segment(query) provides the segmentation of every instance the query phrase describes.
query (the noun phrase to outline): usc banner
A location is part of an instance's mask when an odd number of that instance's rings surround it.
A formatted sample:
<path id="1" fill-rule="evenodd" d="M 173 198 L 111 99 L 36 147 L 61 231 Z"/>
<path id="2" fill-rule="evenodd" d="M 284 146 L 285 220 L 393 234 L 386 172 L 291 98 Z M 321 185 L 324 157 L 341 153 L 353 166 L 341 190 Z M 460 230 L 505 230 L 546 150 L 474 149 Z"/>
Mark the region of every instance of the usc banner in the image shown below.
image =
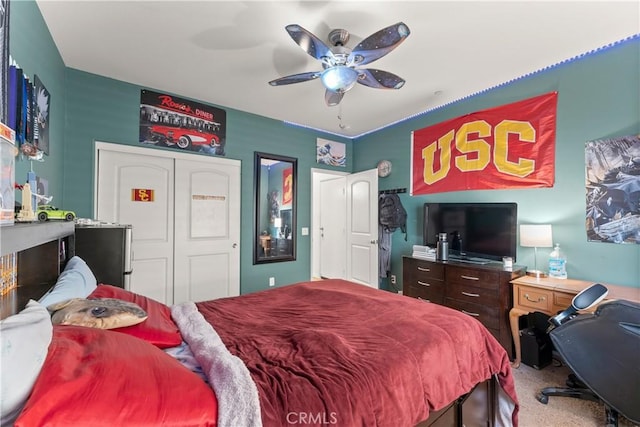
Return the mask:
<path id="1" fill-rule="evenodd" d="M 526 187 L 552 187 L 554 181 L 556 111 L 557 91 L 514 103 L 477 112 L 453 119 L 412 132 L 412 171 L 411 194 L 415 195 L 464 190 L 521 188 Z"/>

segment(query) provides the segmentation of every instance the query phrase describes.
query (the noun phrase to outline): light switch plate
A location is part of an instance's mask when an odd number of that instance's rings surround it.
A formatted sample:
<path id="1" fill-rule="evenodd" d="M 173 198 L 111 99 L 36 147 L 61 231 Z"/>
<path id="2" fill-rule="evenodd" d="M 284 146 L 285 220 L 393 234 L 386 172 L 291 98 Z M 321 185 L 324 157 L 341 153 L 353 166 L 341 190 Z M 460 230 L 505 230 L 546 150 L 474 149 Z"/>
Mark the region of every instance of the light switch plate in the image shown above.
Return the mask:
<path id="1" fill-rule="evenodd" d="M 309 233 L 309 228 L 307 227 L 302 227 L 301 232 L 302 235 L 308 235 Z"/>

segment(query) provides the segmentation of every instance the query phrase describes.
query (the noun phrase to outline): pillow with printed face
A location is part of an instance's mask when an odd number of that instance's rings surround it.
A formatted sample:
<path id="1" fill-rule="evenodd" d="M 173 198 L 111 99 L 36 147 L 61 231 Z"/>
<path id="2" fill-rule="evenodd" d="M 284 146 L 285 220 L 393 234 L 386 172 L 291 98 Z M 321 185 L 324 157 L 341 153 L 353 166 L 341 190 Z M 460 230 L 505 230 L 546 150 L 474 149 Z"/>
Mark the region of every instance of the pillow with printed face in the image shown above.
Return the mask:
<path id="1" fill-rule="evenodd" d="M 115 331 L 128 334 L 142 339 L 160 348 L 166 348 L 178 346 L 182 343 L 182 338 L 179 329 L 172 319 L 170 308 L 166 305 L 155 300 L 115 286 L 100 284 L 94 292 L 89 295 L 88 299 L 104 298 L 112 298 L 134 303 L 147 313 L 147 319 L 143 322 L 136 325 L 121 328 L 113 329 Z"/>
<path id="2" fill-rule="evenodd" d="M 53 288 L 42 297 L 39 301 L 44 307 L 74 298 L 85 298 L 96 289 L 97 283 L 96 279 L 92 272 L 84 260 L 77 256 L 73 256 L 67 263 L 63 271 L 58 278 Z"/>
<path id="3" fill-rule="evenodd" d="M 53 324 L 69 325 L 73 325 L 105 329 L 112 329 L 135 325 L 147 320 L 147 313 L 137 305 L 133 303 L 111 298 L 92 299 L 76 298 L 52 305 L 48 307 Z"/>
<path id="4" fill-rule="evenodd" d="M 162 425 L 173 426 L 215 426 L 217 422 L 217 400 L 214 392 L 202 379 L 158 348 L 142 340 L 110 330 L 72 326 L 53 325 L 53 336 L 46 359 L 27 402 L 15 423 L 15 427 L 25 427 L 49 425 L 71 427 L 104 426 L 125 426 L 154 427 Z"/>

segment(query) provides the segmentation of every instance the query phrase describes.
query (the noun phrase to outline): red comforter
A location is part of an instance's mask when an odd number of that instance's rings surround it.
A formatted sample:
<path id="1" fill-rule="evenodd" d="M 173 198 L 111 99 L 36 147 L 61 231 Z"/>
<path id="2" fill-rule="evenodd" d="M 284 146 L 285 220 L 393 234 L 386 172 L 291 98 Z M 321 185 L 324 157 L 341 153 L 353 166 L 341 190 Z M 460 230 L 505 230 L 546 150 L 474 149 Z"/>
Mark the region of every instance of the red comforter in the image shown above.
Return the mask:
<path id="1" fill-rule="evenodd" d="M 429 413 L 442 408 L 496 373 L 504 391 L 517 403 L 510 364 L 506 352 L 487 330 L 475 319 L 452 309 L 341 280 L 302 283 L 232 298 L 196 303 L 198 310 L 215 329 L 231 353 L 243 360 L 258 388 L 263 424 L 267 426 L 300 425 L 381 426 L 412 426 L 427 418 Z"/>

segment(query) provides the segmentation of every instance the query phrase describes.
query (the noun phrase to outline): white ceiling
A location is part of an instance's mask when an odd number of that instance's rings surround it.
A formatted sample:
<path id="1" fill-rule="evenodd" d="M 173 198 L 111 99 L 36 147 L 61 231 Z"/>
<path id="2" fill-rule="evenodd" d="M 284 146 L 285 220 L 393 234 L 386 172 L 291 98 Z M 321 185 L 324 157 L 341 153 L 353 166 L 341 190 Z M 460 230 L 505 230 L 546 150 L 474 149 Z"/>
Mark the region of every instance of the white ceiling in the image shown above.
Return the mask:
<path id="1" fill-rule="evenodd" d="M 79 1 L 37 0 L 38 5 L 66 66 L 160 91 L 326 131 L 334 134 L 354 137 L 421 113 L 620 40 L 640 32 L 640 5 L 639 1 L 411 1 L 120 1 Z M 350 48 L 376 31 L 401 21 L 410 28 L 411 34 L 406 41 L 386 56 L 366 66 L 391 72 L 405 79 L 406 85 L 398 90 L 383 90 L 357 85 L 345 95 L 339 107 L 326 107 L 323 87 L 319 80 L 278 87 L 269 86 L 268 81 L 290 74 L 322 70 L 319 62 L 304 52 L 287 34 L 284 27 L 295 22 L 325 41 L 330 29 L 343 28 L 351 33 Z"/>

